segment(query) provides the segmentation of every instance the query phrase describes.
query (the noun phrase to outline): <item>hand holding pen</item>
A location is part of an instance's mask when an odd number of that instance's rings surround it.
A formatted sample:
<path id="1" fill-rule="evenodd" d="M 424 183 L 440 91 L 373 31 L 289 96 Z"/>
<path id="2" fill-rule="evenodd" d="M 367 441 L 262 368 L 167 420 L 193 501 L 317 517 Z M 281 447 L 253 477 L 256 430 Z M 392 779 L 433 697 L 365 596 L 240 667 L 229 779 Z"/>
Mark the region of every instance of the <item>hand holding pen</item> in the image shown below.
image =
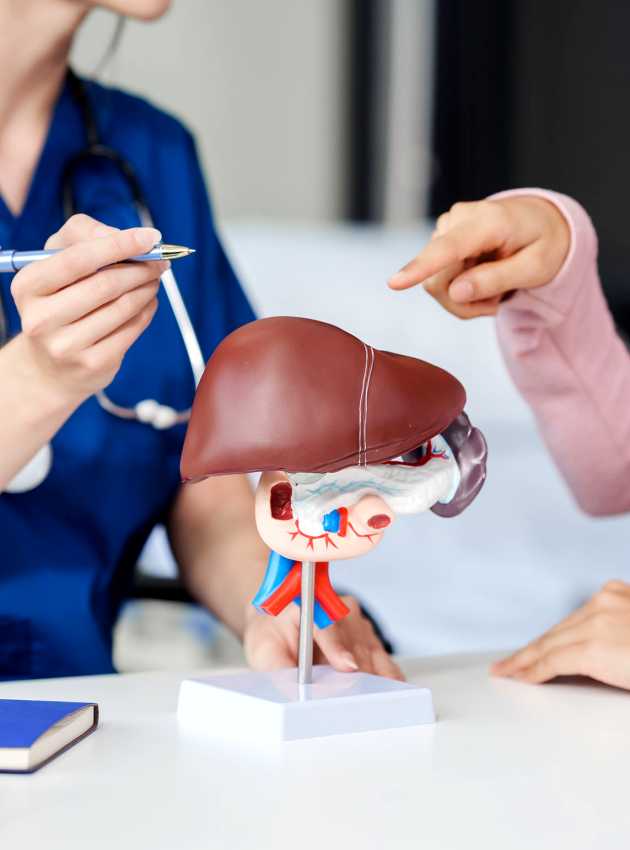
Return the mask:
<path id="1" fill-rule="evenodd" d="M 169 261 L 139 259 L 154 253 L 162 235 L 153 228 L 114 229 L 85 215 L 75 215 L 46 242 L 46 250 L 54 253 L 31 262 L 14 276 L 12 292 L 21 319 L 23 331 L 8 345 L 19 345 L 30 376 L 35 375 L 40 392 L 53 393 L 64 404 L 75 406 L 112 381 L 126 352 L 149 324 L 156 310 L 160 276 L 170 265 Z"/>
<path id="2" fill-rule="evenodd" d="M 63 249 L 52 249 L 21 251 L 0 249 L 0 273 L 7 272 L 16 272 L 30 264 L 53 256 Z M 187 247 L 159 242 L 152 247 L 150 251 L 142 254 L 127 258 L 126 262 L 169 261 L 185 257 L 196 252 L 195 250 Z"/>

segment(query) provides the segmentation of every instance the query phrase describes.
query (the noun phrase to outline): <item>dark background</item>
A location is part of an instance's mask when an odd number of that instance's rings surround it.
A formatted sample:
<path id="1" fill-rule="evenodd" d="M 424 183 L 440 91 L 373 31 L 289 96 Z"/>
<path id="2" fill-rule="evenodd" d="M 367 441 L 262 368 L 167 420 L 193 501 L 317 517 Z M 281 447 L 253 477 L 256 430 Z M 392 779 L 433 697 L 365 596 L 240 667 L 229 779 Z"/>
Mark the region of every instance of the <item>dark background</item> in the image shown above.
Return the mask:
<path id="1" fill-rule="evenodd" d="M 620 328 L 630 335 L 630 271 L 628 267 L 628 191 L 630 184 L 630 3 L 592 0 L 436 0 L 437 16 L 431 214 L 436 216 L 458 200 L 473 200 L 509 187 L 538 186 L 564 192 L 576 198 L 590 213 L 599 235 L 601 276 L 605 292 Z M 383 15 L 383 0 L 356 0 L 353 6 L 355 42 L 353 54 L 354 79 L 364 82 L 355 88 L 353 163 L 351 218 L 370 219 L 367 197 L 374 164 L 369 161 L 365 139 L 370 103 L 369 91 L 378 63 L 379 22 Z"/>

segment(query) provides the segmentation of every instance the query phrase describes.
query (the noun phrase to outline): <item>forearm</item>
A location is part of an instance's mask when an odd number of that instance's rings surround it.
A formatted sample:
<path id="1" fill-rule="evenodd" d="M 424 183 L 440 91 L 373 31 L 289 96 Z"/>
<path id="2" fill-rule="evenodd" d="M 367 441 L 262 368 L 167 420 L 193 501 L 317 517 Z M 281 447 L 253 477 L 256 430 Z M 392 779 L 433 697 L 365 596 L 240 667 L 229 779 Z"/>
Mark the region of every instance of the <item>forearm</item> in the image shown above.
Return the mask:
<path id="1" fill-rule="evenodd" d="M 231 629 L 237 636 L 242 637 L 250 604 L 262 579 L 268 554 L 258 535 L 254 520 L 253 494 L 245 476 L 226 476 L 182 487 L 169 521 L 169 535 L 182 579 L 193 596 Z"/>
<path id="2" fill-rule="evenodd" d="M 195 551 L 190 557 L 179 560 L 182 577 L 191 594 L 240 638 L 243 634 L 247 614 L 262 578 L 268 554 L 257 537 L 252 540 L 249 534 L 242 532 L 242 523 L 235 523 L 231 531 L 233 539 L 213 540 L 210 533 L 200 533 L 195 540 L 190 540 Z"/>
<path id="3" fill-rule="evenodd" d="M 69 402 L 62 393 L 43 380 L 30 364 L 24 349 L 22 336 L 18 336 L 0 350 L 0 493 L 39 449 L 51 439 L 75 409 L 77 402 Z"/>
<path id="4" fill-rule="evenodd" d="M 584 211 L 575 202 L 561 196 L 547 195 L 548 199 L 555 201 L 569 222 L 572 234 L 572 247 L 563 268 L 551 283 L 536 289 L 520 291 L 504 303 L 499 312 L 497 324 L 499 340 L 509 370 L 517 386 L 532 408 L 544 439 L 580 506 L 589 513 L 598 515 L 630 511 L 630 357 L 616 331 L 599 283 L 596 258 L 597 248 L 596 236 Z"/>

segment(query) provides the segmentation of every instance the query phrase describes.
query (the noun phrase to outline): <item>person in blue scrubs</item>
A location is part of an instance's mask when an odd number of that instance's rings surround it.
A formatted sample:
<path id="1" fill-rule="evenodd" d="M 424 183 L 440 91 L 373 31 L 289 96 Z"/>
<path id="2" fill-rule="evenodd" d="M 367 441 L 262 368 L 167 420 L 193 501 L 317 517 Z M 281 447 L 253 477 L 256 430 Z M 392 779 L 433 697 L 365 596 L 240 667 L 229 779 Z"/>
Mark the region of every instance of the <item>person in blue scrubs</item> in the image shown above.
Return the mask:
<path id="1" fill-rule="evenodd" d="M 79 169 L 73 185 L 81 214 L 64 222 L 61 175 L 68 160 L 87 145 L 84 121 L 68 81 L 67 58 L 74 33 L 94 5 L 139 18 L 159 17 L 169 0 L 20 0 L 0 0 L 0 34 L 6 58 L 0 83 L 0 245 L 21 250 L 47 246 L 65 249 L 55 257 L 29 266 L 14 277 L 0 274 L 0 292 L 9 340 L 0 351 L 0 680 L 112 672 L 112 628 L 129 588 L 135 562 L 153 526 L 164 521 L 184 581 L 196 597 L 244 640 L 250 663 L 263 668 L 294 665 L 297 646 L 297 609 L 278 619 L 259 616 L 250 605 L 267 559 L 254 527 L 252 493 L 245 477 L 231 476 L 180 487 L 179 460 L 186 425 L 160 431 L 138 422 L 114 417 L 99 405 L 93 393 L 103 388 L 116 404 L 132 408 L 140 399 L 153 399 L 182 411 L 190 406 L 194 388 L 189 362 L 172 313 L 159 286 L 160 263 L 124 263 L 124 259 L 149 249 L 160 236 L 140 225 L 129 188 L 118 168 L 103 163 Z M 85 84 L 102 140 L 133 165 L 155 222 L 167 242 L 196 247 L 196 254 L 176 265 L 178 282 L 206 359 L 223 337 L 254 316 L 217 237 L 192 136 L 177 120 L 137 97 L 90 82 Z M 341 670 L 361 669 L 395 676 L 398 672 L 356 604 L 350 618 L 316 636 L 320 656 Z M 22 493 L 6 492 L 10 481 L 38 450 L 50 440 L 53 452 L 52 471 L 38 487 Z"/>

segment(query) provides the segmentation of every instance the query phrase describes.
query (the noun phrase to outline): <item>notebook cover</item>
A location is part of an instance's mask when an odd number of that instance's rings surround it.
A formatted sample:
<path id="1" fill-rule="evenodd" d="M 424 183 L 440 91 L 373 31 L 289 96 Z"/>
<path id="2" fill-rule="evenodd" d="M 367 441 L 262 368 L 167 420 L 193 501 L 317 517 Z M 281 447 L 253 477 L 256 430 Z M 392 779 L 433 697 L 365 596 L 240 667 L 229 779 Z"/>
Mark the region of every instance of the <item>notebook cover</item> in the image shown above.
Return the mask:
<path id="1" fill-rule="evenodd" d="M 94 721 L 92 726 L 82 734 L 35 767 L 25 770 L 5 770 L 0 767 L 0 773 L 31 773 L 42 767 L 94 731 L 98 723 L 98 706 L 94 703 L 23 700 L 8 700 L 0 699 L 0 748 L 30 748 L 39 737 L 58 721 L 77 710 L 89 706 L 94 706 Z"/>

